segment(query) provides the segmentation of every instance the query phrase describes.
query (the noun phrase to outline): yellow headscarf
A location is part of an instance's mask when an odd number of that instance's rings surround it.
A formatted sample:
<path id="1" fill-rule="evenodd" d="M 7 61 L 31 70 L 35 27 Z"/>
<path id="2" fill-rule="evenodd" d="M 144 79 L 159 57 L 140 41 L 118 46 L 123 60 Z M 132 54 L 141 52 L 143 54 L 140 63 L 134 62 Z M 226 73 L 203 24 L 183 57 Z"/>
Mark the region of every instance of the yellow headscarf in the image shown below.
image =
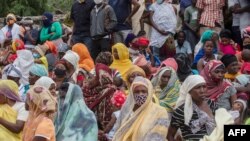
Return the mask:
<path id="1" fill-rule="evenodd" d="M 133 64 L 132 63 L 130 59 L 129 58 L 129 53 L 128 49 L 125 45 L 121 43 L 118 43 L 112 46 L 112 48 L 113 62 L 110 67 L 114 69 L 117 69 L 121 74 L 123 80 L 125 81 L 127 72 Z M 116 49 L 118 53 L 119 59 L 120 60 L 115 59 L 114 56 L 114 49 Z"/>
<path id="2" fill-rule="evenodd" d="M 146 75 L 143 69 L 139 67 L 136 65 L 132 65 L 128 71 L 127 72 L 126 79 L 125 80 L 128 87 L 130 87 L 131 83 L 129 83 L 129 77 L 135 72 L 137 72 L 141 74 L 141 77 L 142 75 L 145 79 Z"/>
<path id="3" fill-rule="evenodd" d="M 141 77 L 136 77 L 136 78 L 132 84 L 131 89 L 130 88 L 131 93 L 127 98 L 126 102 L 123 107 L 122 107 L 120 116 L 117 121 L 116 125 L 115 123 L 115 128 L 116 132 L 114 136 L 113 141 L 136 141 L 153 140 L 152 135 L 154 134 L 158 134 L 160 139 L 165 140 L 168 132 L 169 120 L 167 111 L 162 107 L 158 105 L 153 103 L 152 99 L 153 95 L 153 87 L 151 83 L 148 79 Z M 134 106 L 135 104 L 134 95 L 132 92 L 135 87 L 141 85 L 142 85 L 148 88 L 148 96 L 146 102 L 140 107 L 135 111 L 133 111 Z"/>

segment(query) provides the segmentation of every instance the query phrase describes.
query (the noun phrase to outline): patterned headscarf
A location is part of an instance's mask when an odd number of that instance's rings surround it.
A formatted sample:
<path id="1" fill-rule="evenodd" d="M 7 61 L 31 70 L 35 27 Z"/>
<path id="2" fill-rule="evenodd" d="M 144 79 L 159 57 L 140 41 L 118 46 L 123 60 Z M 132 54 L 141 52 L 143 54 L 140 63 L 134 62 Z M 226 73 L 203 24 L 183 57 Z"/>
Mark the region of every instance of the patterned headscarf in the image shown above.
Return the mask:
<path id="1" fill-rule="evenodd" d="M 95 61 L 95 63 L 101 63 L 106 65 L 109 66 L 112 64 L 113 60 L 112 54 L 109 52 L 100 52 L 97 57 Z"/>
<path id="2" fill-rule="evenodd" d="M 18 51 L 16 50 L 21 50 L 25 49 L 24 44 L 24 42 L 23 41 L 19 39 L 15 39 L 12 43 L 12 46 L 11 46 L 14 52 Z"/>
<path id="3" fill-rule="evenodd" d="M 209 62 L 205 65 L 205 66 L 203 70 L 201 71 L 200 75 L 203 76 L 207 84 L 207 90 L 208 88 L 207 94 L 207 98 L 208 96 L 210 100 L 216 101 L 219 96 L 223 94 L 228 87 L 232 85 L 228 82 L 224 80 L 223 80 L 219 83 L 217 83 L 214 81 L 211 73 L 219 67 L 222 66 L 224 66 L 222 62 L 221 61 L 213 60 Z"/>

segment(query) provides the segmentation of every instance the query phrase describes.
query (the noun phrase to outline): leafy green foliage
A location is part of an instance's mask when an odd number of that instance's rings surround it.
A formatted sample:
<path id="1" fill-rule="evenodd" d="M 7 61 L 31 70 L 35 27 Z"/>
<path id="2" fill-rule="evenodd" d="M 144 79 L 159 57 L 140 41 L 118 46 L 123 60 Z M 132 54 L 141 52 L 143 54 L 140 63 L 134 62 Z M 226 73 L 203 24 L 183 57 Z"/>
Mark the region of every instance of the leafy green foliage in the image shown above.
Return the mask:
<path id="1" fill-rule="evenodd" d="M 66 13 L 67 11 L 71 11 L 70 10 L 72 3 L 74 0 L 1 0 L 0 9 L 0 17 L 4 17 L 9 13 L 13 13 L 17 15 L 24 16 L 35 16 L 40 15 L 44 12 L 46 11 L 50 11 L 52 12 L 56 10 L 60 10 Z"/>

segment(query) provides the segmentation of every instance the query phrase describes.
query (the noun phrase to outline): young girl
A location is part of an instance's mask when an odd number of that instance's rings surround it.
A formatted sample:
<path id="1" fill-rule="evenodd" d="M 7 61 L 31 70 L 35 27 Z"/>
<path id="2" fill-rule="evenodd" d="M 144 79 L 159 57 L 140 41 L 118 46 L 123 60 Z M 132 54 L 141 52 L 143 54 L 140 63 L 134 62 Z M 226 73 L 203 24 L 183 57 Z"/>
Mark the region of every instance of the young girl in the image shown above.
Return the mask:
<path id="1" fill-rule="evenodd" d="M 240 50 L 240 46 L 236 43 L 234 43 L 232 39 L 232 35 L 230 30 L 225 29 L 221 31 L 219 36 L 220 36 L 219 48 L 221 53 L 224 55 L 228 54 L 233 55 L 234 55 Z"/>
<path id="2" fill-rule="evenodd" d="M 108 140 L 112 140 L 113 137 L 115 133 L 114 132 L 114 126 L 117 120 L 120 115 L 120 110 L 123 104 L 125 103 L 126 99 L 125 93 L 123 91 L 117 90 L 114 94 L 114 95 L 111 100 L 111 103 L 117 108 L 117 112 L 116 110 L 112 115 L 112 118 L 107 126 L 104 130 L 105 131 L 103 131 L 108 139 Z"/>
<path id="3" fill-rule="evenodd" d="M 214 45 L 213 41 L 212 40 L 208 40 L 204 42 L 204 48 L 203 46 L 205 54 L 204 57 L 199 60 L 197 66 L 198 71 L 201 72 L 206 64 L 208 62 L 212 60 L 219 60 L 219 56 L 218 55 L 213 53 Z"/>

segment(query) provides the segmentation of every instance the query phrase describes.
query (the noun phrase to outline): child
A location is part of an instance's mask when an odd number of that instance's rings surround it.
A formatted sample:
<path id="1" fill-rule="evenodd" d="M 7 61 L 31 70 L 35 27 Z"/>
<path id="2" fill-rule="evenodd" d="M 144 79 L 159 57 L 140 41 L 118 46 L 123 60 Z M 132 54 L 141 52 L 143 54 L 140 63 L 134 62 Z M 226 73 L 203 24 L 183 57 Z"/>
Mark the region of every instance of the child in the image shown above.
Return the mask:
<path id="1" fill-rule="evenodd" d="M 241 99 L 238 99 L 234 101 L 232 108 L 229 112 L 232 116 L 234 120 L 236 125 L 243 124 L 243 122 L 245 114 L 247 107 L 247 102 Z"/>
<path id="2" fill-rule="evenodd" d="M 235 55 L 231 55 L 227 54 L 229 55 L 224 55 L 221 59 L 221 60 L 225 66 L 227 71 L 225 74 L 224 78 L 229 80 L 229 81 L 233 82 L 238 75 L 240 74 L 239 69 L 240 71 L 239 63 Z"/>
<path id="3" fill-rule="evenodd" d="M 215 46 L 214 45 L 212 40 L 208 40 L 204 42 L 204 48 L 203 46 L 205 54 L 204 57 L 203 57 L 198 61 L 197 68 L 198 71 L 201 72 L 206 64 L 208 62 L 212 60 L 217 60 L 219 59 L 218 55 L 213 53 L 213 50 Z"/>
<path id="4" fill-rule="evenodd" d="M 48 62 L 46 56 L 45 58 L 45 54 L 48 49 L 47 47 L 42 45 L 39 45 L 35 47 L 32 51 L 33 56 L 35 60 L 34 59 L 34 63 L 40 64 L 44 65 L 47 70 L 48 70 Z"/>
<path id="5" fill-rule="evenodd" d="M 234 43 L 232 39 L 232 35 L 230 30 L 225 29 L 221 31 L 219 37 L 220 35 L 220 41 L 219 45 L 220 49 L 219 47 L 221 53 L 224 55 L 231 54 L 229 55 L 234 55 L 240 50 L 240 46 L 236 43 Z"/>
<path id="6" fill-rule="evenodd" d="M 104 133 L 105 133 L 107 138 L 110 140 L 112 140 L 112 139 L 114 135 L 114 126 L 117 120 L 120 115 L 120 110 L 122 106 L 125 102 L 126 101 L 126 97 L 123 91 L 117 90 L 114 94 L 114 95 L 111 100 L 111 102 L 117 109 L 117 111 L 112 114 L 112 118 L 106 128 L 105 130 L 104 128 Z"/>

